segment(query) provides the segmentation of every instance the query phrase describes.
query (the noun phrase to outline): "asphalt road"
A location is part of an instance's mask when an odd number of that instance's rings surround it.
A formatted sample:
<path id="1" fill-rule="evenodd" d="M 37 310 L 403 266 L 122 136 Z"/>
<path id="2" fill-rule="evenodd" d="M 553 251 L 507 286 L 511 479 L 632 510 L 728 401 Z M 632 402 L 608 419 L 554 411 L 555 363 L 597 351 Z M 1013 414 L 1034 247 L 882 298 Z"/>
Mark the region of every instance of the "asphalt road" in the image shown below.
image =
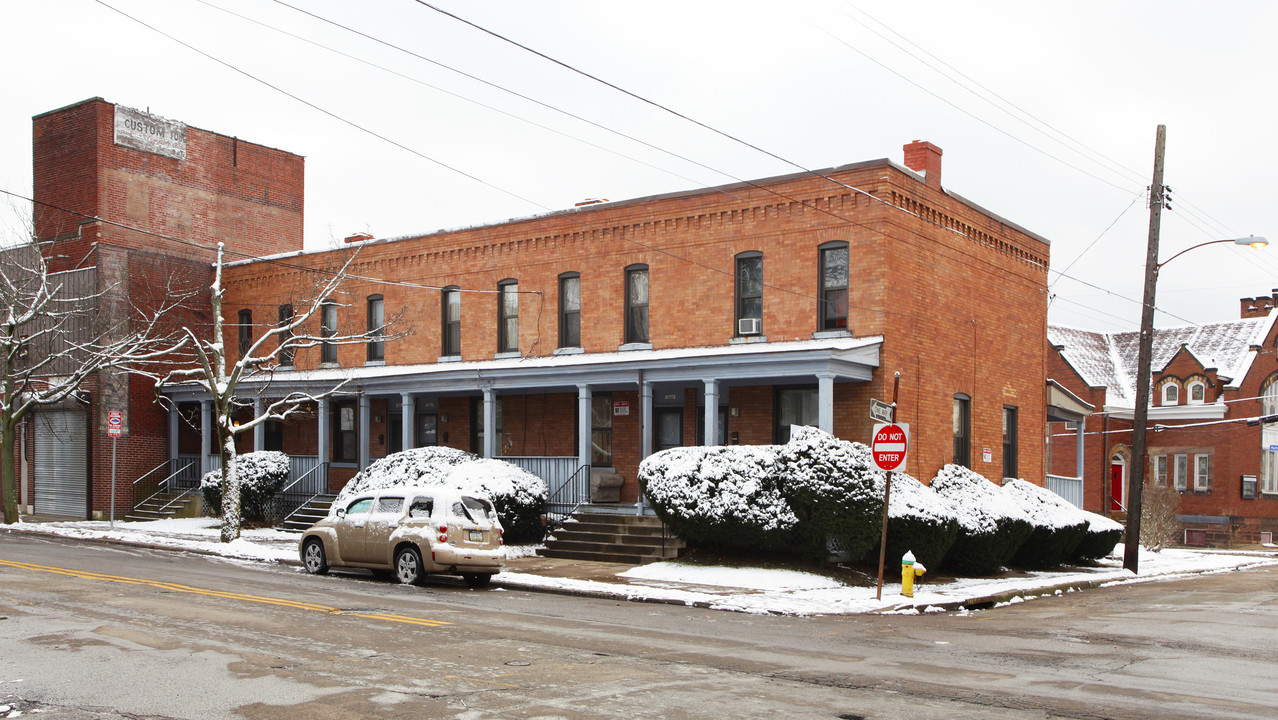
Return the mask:
<path id="1" fill-rule="evenodd" d="M 1096 589 L 967 615 L 786 617 L 764 616 L 496 589 L 473 591 L 446 579 L 418 589 L 356 573 L 313 578 L 291 568 L 0 531 L 0 719 L 13 710 L 50 719 L 183 718 L 708 718 L 1278 718 L 1278 570 L 1266 569 Z"/>

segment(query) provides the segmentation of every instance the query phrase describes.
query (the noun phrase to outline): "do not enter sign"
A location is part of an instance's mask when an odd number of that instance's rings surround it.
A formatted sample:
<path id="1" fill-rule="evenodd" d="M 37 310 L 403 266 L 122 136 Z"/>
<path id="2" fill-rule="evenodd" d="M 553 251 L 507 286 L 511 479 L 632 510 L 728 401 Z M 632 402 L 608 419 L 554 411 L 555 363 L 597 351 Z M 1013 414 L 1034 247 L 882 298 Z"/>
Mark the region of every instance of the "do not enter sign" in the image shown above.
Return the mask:
<path id="1" fill-rule="evenodd" d="M 871 447 L 871 451 L 875 465 L 879 469 L 885 471 L 904 471 L 908 452 L 909 434 L 909 425 L 905 423 L 881 423 L 875 425 Z"/>

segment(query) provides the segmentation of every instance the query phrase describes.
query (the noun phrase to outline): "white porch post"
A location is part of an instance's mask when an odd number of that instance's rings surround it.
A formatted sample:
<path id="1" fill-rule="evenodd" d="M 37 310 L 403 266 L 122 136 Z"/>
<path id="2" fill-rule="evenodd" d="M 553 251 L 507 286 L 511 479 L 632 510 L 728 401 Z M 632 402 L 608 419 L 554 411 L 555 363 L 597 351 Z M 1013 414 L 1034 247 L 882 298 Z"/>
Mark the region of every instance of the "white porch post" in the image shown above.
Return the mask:
<path id="1" fill-rule="evenodd" d="M 402 448 L 406 450 L 414 448 L 415 432 L 415 399 L 412 393 L 401 393 L 401 441 Z"/>
<path id="2" fill-rule="evenodd" d="M 361 392 L 358 398 L 358 465 L 360 470 L 367 468 L 369 461 L 370 447 L 370 399 L 368 395 Z"/>
<path id="3" fill-rule="evenodd" d="M 834 409 L 834 375 L 830 373 L 818 373 L 818 429 L 833 435 Z"/>
<path id="4" fill-rule="evenodd" d="M 178 407 L 178 403 L 174 402 L 170 405 L 168 416 L 169 454 L 169 459 L 177 459 L 179 455 L 179 449 L 180 413 Z M 25 502 L 25 494 L 23 497 Z"/>
<path id="5" fill-rule="evenodd" d="M 641 384 L 641 448 L 640 461 L 653 453 L 653 392 L 651 383 L 646 381 Z"/>
<path id="6" fill-rule="evenodd" d="M 719 408 L 719 388 L 717 379 L 705 379 L 705 399 L 704 418 L 705 446 L 715 446 L 719 444 L 718 412 Z"/>
<path id="7" fill-rule="evenodd" d="M 210 452 L 213 417 L 211 400 L 201 400 L 201 437 L 200 466 L 201 478 L 211 470 L 210 463 Z"/>
<path id="8" fill-rule="evenodd" d="M 317 413 L 317 450 L 319 463 L 327 463 L 331 461 L 331 456 L 329 448 L 329 440 L 330 406 L 329 399 L 325 397 L 318 400 Z"/>
<path id="9" fill-rule="evenodd" d="M 260 423 L 253 427 L 253 451 L 258 452 L 264 450 L 265 430 L 265 423 Z M 263 399 L 259 396 L 254 399 L 253 406 L 254 419 L 261 417 L 264 411 L 265 405 Z"/>
<path id="10" fill-rule="evenodd" d="M 578 440 L 579 458 L 579 465 L 589 467 L 591 463 L 592 423 L 592 395 L 591 388 L 584 384 L 578 384 L 578 420 L 579 436 Z"/>
<path id="11" fill-rule="evenodd" d="M 483 457 L 490 458 L 497 458 L 498 441 L 496 423 L 496 394 L 489 386 L 483 389 L 483 418 L 484 424 Z"/>

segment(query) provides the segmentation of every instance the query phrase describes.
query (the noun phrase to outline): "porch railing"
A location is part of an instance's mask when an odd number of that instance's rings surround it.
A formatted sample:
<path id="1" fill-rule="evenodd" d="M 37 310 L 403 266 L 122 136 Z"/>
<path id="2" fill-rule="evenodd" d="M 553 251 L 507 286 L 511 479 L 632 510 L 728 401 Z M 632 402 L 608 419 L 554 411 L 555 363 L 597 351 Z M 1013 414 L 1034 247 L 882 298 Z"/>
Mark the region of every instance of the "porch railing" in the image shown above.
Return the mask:
<path id="1" fill-rule="evenodd" d="M 1070 503 L 1081 509 L 1083 505 L 1083 478 L 1059 476 L 1048 474 L 1046 478 L 1046 488 L 1054 492 Z"/>
<path id="2" fill-rule="evenodd" d="M 287 518 L 316 497 L 328 492 L 328 478 L 329 462 L 320 463 L 316 456 L 298 456 L 290 459 L 302 461 L 295 464 L 291 463 L 293 471 L 309 467 L 299 474 L 291 474 L 292 480 L 273 498 L 269 520 L 276 524 L 282 523 Z"/>
<path id="3" fill-rule="evenodd" d="M 590 491 L 591 467 L 587 465 L 580 465 L 574 473 L 549 494 L 547 506 L 548 519 L 551 525 L 558 525 L 572 515 L 579 505 L 589 501 Z"/>
<path id="4" fill-rule="evenodd" d="M 498 459 L 512 463 L 546 481 L 548 494 L 553 495 L 577 473 L 579 466 L 579 458 L 572 456 L 503 456 Z"/>
<path id="5" fill-rule="evenodd" d="M 161 494 L 186 494 L 199 486 L 199 457 L 180 457 L 167 460 L 134 481 L 132 485 L 132 506 L 137 507 Z"/>

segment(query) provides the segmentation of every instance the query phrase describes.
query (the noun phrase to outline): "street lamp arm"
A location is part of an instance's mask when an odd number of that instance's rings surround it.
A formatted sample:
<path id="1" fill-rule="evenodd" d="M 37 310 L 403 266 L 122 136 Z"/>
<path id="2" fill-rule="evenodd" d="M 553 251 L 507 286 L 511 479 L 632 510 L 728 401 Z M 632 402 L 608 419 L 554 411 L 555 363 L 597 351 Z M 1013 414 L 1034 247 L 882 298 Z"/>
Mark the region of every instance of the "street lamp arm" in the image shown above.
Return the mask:
<path id="1" fill-rule="evenodd" d="M 1167 259 L 1157 264 L 1155 268 L 1160 268 L 1180 256 L 1192 250 L 1209 245 L 1224 243 L 1232 243 L 1236 245 L 1250 246 L 1254 249 L 1258 249 L 1268 245 L 1268 240 L 1263 237 L 1252 236 L 1244 238 L 1212 240 L 1194 245 L 1179 252 Z"/>

